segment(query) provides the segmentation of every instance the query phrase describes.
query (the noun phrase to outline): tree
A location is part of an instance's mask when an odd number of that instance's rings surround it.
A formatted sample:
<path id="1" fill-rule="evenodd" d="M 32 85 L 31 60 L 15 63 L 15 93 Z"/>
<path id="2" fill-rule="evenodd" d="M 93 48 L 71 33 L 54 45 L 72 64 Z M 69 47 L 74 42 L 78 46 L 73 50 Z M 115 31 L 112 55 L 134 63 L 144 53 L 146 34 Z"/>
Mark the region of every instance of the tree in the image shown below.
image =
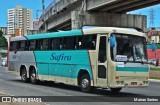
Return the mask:
<path id="1" fill-rule="evenodd" d="M 0 49 L 7 49 L 8 45 L 7 43 L 7 39 L 3 36 L 3 32 L 0 30 Z"/>
<path id="2" fill-rule="evenodd" d="M 0 29 L 0 36 L 4 35 L 3 34 L 3 33 Z"/>

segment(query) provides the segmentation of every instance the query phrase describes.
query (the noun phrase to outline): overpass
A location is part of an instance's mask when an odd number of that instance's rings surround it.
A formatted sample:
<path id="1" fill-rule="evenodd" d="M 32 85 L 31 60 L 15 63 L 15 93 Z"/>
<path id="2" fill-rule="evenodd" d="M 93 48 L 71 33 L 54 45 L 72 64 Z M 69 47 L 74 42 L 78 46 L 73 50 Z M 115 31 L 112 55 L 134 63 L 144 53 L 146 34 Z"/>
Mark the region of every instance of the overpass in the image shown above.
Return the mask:
<path id="1" fill-rule="evenodd" d="M 138 29 L 140 28 L 146 31 L 147 25 L 147 20 L 146 16 L 140 15 L 136 15 L 126 14 L 126 12 L 132 11 L 138 9 L 150 6 L 155 5 L 160 3 L 160 0 L 56 0 L 56 2 L 53 0 L 53 1 L 49 6 L 44 12 L 42 16 L 40 17 L 39 26 L 39 30 L 42 32 L 52 31 L 63 30 L 74 29 L 78 29 L 85 25 L 103 26 L 124 27 L 136 28 Z"/>

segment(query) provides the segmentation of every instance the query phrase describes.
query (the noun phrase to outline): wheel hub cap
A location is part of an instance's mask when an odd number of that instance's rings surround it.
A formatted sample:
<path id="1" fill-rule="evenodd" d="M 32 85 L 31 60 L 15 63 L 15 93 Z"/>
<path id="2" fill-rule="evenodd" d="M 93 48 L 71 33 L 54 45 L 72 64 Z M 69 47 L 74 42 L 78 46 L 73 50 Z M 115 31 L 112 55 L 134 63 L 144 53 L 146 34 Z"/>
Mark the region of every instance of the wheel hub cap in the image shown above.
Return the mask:
<path id="1" fill-rule="evenodd" d="M 83 88 L 87 88 L 89 84 L 89 80 L 85 79 L 83 79 L 82 82 L 82 86 Z"/>

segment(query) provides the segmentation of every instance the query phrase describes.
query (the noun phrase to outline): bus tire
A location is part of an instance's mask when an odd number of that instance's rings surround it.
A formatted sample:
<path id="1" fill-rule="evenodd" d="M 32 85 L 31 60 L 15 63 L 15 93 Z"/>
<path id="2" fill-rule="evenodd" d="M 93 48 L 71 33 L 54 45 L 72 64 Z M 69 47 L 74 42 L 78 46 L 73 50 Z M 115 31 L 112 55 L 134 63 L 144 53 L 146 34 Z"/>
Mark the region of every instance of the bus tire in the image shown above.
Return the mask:
<path id="1" fill-rule="evenodd" d="M 112 92 L 117 93 L 121 91 L 123 89 L 121 88 L 110 88 L 110 89 Z"/>
<path id="2" fill-rule="evenodd" d="M 27 73 L 26 69 L 24 67 L 21 71 L 21 80 L 24 82 L 28 82 Z"/>
<path id="3" fill-rule="evenodd" d="M 37 83 L 36 72 L 34 69 L 30 71 L 30 82 L 34 84 L 36 84 Z"/>
<path id="4" fill-rule="evenodd" d="M 90 92 L 91 90 L 91 85 L 90 78 L 88 74 L 83 74 L 85 75 L 82 75 L 80 82 L 80 87 L 83 92 Z"/>

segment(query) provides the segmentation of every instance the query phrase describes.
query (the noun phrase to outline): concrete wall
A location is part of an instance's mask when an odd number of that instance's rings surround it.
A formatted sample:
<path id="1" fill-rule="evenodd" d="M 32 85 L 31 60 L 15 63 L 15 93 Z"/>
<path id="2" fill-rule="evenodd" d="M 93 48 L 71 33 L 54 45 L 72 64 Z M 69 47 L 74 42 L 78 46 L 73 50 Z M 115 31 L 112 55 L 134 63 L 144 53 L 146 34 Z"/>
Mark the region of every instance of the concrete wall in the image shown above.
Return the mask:
<path id="1" fill-rule="evenodd" d="M 86 4 L 87 2 L 87 10 L 90 10 L 95 9 L 99 7 L 103 6 L 107 4 L 112 3 L 116 1 L 119 1 L 117 0 L 87 0 Z"/>
<path id="2" fill-rule="evenodd" d="M 74 11 L 71 13 L 72 29 L 78 29 L 82 27 L 83 25 L 100 26 L 118 27 L 122 27 L 137 28 L 143 29 L 145 32 L 147 29 L 146 30 L 147 26 L 147 17 L 145 16 L 139 15 L 123 14 L 110 13 L 102 12 L 86 12 Z"/>

